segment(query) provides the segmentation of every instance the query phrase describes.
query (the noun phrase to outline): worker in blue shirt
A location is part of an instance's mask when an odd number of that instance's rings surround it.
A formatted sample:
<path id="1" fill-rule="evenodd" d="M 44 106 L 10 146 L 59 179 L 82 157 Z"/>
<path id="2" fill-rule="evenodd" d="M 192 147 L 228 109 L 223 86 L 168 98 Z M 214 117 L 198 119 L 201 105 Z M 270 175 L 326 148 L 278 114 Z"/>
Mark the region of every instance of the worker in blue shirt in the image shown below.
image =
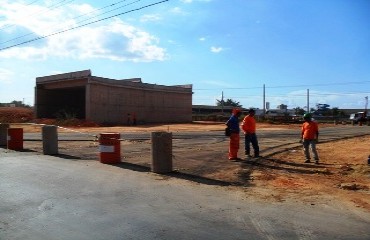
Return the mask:
<path id="1" fill-rule="evenodd" d="M 224 123 L 228 126 L 230 133 L 230 137 L 229 135 L 230 140 L 229 145 L 229 154 L 228 156 L 230 161 L 237 161 L 241 160 L 238 156 L 237 157 L 239 148 L 240 140 L 240 135 L 239 118 L 241 115 L 241 110 L 236 108 L 232 110 L 232 115 L 226 123 Z"/>

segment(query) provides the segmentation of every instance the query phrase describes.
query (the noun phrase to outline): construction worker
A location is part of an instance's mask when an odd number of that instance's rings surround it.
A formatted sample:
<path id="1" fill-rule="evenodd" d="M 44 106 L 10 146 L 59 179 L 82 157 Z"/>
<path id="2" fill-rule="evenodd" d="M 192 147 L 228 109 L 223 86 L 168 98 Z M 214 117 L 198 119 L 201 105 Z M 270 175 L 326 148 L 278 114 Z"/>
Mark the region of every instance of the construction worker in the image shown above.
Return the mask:
<path id="1" fill-rule="evenodd" d="M 310 163 L 311 158 L 310 155 L 310 146 L 314 157 L 316 165 L 317 164 L 319 163 L 319 157 L 316 148 L 316 144 L 318 141 L 319 131 L 317 122 L 313 121 L 312 122 L 312 117 L 310 113 L 306 113 L 305 115 L 304 113 L 304 121 L 305 121 L 302 126 L 301 136 L 301 140 L 300 140 L 303 144 L 304 151 L 305 157 L 306 158 L 305 163 Z"/>
<path id="2" fill-rule="evenodd" d="M 259 151 L 259 146 L 256 133 L 256 122 L 254 117 L 255 115 L 255 111 L 254 109 L 250 109 L 248 115 L 244 117 L 242 124 L 242 128 L 245 135 L 245 153 L 246 157 L 251 157 L 250 145 L 251 143 L 254 151 L 254 157 L 258 158 L 259 156 L 260 158 Z"/>
<path id="3" fill-rule="evenodd" d="M 130 126 L 131 126 L 131 115 L 129 112 L 127 115 L 127 125 Z"/>
<path id="4" fill-rule="evenodd" d="M 239 132 L 240 134 L 239 119 L 240 115 L 241 117 L 241 113 L 240 109 L 235 108 L 232 112 L 232 115 L 229 119 L 225 124 L 227 125 L 230 130 L 230 134 L 229 139 L 230 137 L 229 148 L 229 154 L 228 156 L 230 161 L 239 161 L 242 159 L 238 158 L 238 153 L 240 141 L 240 137 Z"/>
<path id="5" fill-rule="evenodd" d="M 133 121 L 132 123 L 135 127 L 137 124 L 136 113 L 134 111 L 133 116 Z"/>

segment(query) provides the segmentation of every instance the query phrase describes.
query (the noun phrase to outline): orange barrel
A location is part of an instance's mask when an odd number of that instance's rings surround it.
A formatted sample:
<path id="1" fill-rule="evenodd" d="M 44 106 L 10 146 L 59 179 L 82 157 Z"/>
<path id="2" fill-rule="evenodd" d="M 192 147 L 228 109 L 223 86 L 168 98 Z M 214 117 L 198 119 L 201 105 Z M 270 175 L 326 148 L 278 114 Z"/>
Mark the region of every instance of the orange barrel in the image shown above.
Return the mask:
<path id="1" fill-rule="evenodd" d="M 7 135 L 7 148 L 11 150 L 23 150 L 23 128 L 8 128 Z"/>
<path id="2" fill-rule="evenodd" d="M 121 157 L 120 140 L 120 134 L 118 133 L 101 133 L 99 139 L 99 150 L 100 162 L 103 163 L 107 164 L 120 163 L 121 161 Z"/>

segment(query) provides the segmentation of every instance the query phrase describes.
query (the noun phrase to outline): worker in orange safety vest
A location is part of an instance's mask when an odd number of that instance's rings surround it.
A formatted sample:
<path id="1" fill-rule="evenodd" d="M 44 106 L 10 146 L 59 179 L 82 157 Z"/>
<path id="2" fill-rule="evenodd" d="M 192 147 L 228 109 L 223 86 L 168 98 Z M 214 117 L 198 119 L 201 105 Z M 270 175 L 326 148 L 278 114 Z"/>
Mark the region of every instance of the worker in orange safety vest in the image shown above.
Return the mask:
<path id="1" fill-rule="evenodd" d="M 259 146 L 256 133 L 256 122 L 254 117 L 255 115 L 255 111 L 254 109 L 250 109 L 248 115 L 244 117 L 242 124 L 242 128 L 245 135 L 245 153 L 246 157 L 251 157 L 250 145 L 251 143 L 254 151 L 254 157 L 258 158 L 259 156 L 260 158 L 259 151 Z"/>
<path id="2" fill-rule="evenodd" d="M 312 122 L 312 117 L 310 113 L 306 113 L 305 115 L 304 113 L 304 119 L 305 121 L 302 126 L 301 136 L 301 140 L 299 141 L 303 143 L 304 153 L 306 158 L 305 163 L 310 163 L 310 146 L 315 160 L 315 163 L 318 164 L 319 162 L 319 158 L 316 147 L 316 143 L 318 142 L 319 130 L 317 122 L 313 121 Z"/>

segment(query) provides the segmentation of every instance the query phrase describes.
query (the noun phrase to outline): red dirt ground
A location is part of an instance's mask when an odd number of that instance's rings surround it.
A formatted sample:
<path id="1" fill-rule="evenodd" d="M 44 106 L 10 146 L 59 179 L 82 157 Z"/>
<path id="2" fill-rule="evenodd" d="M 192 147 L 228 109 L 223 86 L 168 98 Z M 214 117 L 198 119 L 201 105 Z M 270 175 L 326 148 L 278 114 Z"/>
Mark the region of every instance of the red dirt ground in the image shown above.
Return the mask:
<path id="1" fill-rule="evenodd" d="M 255 162 L 247 163 L 241 165 L 232 165 L 227 169 L 221 166 L 218 172 L 210 173 L 204 173 L 204 177 L 220 179 L 234 179 L 236 174 L 246 172 L 255 186 L 245 189 L 267 200 L 283 201 L 289 198 L 312 203 L 314 198 L 318 201 L 325 199 L 329 201 L 334 198 L 341 199 L 343 203 L 370 211 L 370 166 L 366 161 L 370 151 L 370 135 L 367 136 L 318 144 L 318 149 L 321 161 L 319 165 L 303 163 L 303 154 L 301 149 L 292 149 L 288 152 L 280 153 L 266 159 L 260 159 Z M 184 124 L 151 125 L 128 127 L 94 127 L 86 128 L 78 127 L 78 131 L 89 132 L 115 131 L 119 132 L 130 131 L 152 132 L 157 131 L 195 131 L 222 130 L 225 126 L 221 123 L 204 123 Z M 15 108 L 0 108 L 0 122 L 20 122 L 32 116 L 32 111 Z M 300 124 L 286 125 L 259 124 L 257 128 L 262 129 L 300 128 Z M 39 127 L 25 124 L 26 132 L 35 132 L 40 131 Z M 196 173 L 202 175 L 201 170 Z M 321 128 L 327 125 L 320 124 Z"/>

